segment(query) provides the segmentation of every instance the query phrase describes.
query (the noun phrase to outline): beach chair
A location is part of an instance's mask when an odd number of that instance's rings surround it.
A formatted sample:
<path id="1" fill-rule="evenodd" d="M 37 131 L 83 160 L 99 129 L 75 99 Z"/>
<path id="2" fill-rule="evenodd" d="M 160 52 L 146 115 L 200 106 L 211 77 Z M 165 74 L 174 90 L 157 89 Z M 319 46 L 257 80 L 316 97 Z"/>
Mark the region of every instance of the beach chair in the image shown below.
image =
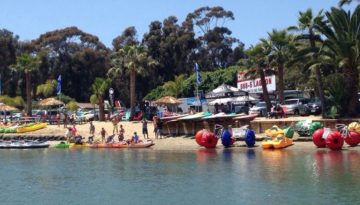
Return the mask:
<path id="1" fill-rule="evenodd" d="M 122 117 L 122 121 L 129 121 L 130 119 L 131 112 L 130 114 L 130 112 L 126 112 L 124 116 Z"/>

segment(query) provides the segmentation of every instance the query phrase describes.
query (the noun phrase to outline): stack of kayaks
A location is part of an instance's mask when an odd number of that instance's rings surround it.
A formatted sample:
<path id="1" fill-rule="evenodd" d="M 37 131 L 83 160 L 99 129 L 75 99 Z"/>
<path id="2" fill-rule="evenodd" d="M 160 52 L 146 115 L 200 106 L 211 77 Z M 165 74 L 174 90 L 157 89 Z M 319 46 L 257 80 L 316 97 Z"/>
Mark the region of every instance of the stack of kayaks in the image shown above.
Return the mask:
<path id="1" fill-rule="evenodd" d="M 0 144 L 0 149 L 30 149 L 41 148 L 45 148 L 49 147 L 49 143 L 45 141 L 42 141 L 30 140 L 28 141 L 1 141 Z"/>
<path id="2" fill-rule="evenodd" d="M 101 143 L 95 143 L 88 146 L 91 148 L 146 148 L 150 147 L 154 145 L 153 141 L 149 140 L 146 141 L 137 143 L 125 143 L 127 142 L 119 143 L 113 143 L 109 144 Z"/>
<path id="3" fill-rule="evenodd" d="M 13 126 L 9 127 L 1 127 L 0 129 L 0 133 L 16 133 L 18 126 Z"/>
<path id="4" fill-rule="evenodd" d="M 16 131 L 18 133 L 22 133 L 34 131 L 45 128 L 47 125 L 47 123 L 31 123 L 29 124 L 28 124 L 24 126 L 17 128 Z"/>
<path id="5" fill-rule="evenodd" d="M 266 136 L 267 136 L 262 142 L 262 148 L 265 149 L 280 149 L 285 148 L 292 145 L 293 143 L 292 139 L 288 138 L 291 136 L 286 136 L 285 132 L 286 133 L 292 133 L 288 130 L 284 130 L 275 125 L 271 128 L 265 131 Z"/>

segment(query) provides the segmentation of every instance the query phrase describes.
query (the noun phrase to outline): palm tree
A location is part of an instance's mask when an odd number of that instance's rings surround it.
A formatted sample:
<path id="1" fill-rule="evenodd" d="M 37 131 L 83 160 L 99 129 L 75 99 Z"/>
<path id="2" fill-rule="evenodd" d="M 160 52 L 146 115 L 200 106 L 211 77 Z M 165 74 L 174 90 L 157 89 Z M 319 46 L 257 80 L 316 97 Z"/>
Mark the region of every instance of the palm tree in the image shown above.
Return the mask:
<path id="1" fill-rule="evenodd" d="M 267 58 L 270 51 L 264 44 L 260 43 L 253 47 L 250 47 L 246 52 L 247 57 L 245 64 L 246 65 L 250 68 L 246 75 L 255 77 L 256 76 L 260 76 L 261 83 L 263 94 L 264 99 L 266 103 L 267 110 L 268 114 L 271 110 L 271 103 L 266 83 L 265 74 L 265 72 L 269 70 L 268 63 L 268 58 Z"/>
<path id="2" fill-rule="evenodd" d="M 36 95 L 43 95 L 44 97 L 48 97 L 52 95 L 56 87 L 57 83 L 57 81 L 55 80 L 48 80 L 43 84 L 38 85 L 36 91 Z"/>
<path id="3" fill-rule="evenodd" d="M 104 121 L 105 117 L 104 108 L 104 95 L 111 83 L 111 79 L 96 78 L 91 88 L 92 88 L 93 95 L 90 97 L 90 101 L 93 102 L 94 102 L 95 99 L 99 106 L 99 119 L 100 121 Z"/>
<path id="4" fill-rule="evenodd" d="M 26 87 L 26 96 L 27 104 L 26 108 L 28 116 L 32 116 L 32 97 L 31 92 L 32 88 L 31 83 L 31 74 L 38 69 L 41 62 L 40 58 L 36 54 L 24 53 L 17 57 L 16 64 L 12 65 L 11 67 L 16 70 L 20 72 L 24 72 L 25 73 Z"/>
<path id="5" fill-rule="evenodd" d="M 276 68 L 278 79 L 278 90 L 279 100 L 282 104 L 283 103 L 284 99 L 284 71 L 286 64 L 289 60 L 289 57 L 293 49 L 292 40 L 292 36 L 288 34 L 286 30 L 283 30 L 279 31 L 275 29 L 270 33 L 268 33 L 268 38 L 266 39 L 260 39 L 263 44 L 263 46 L 270 50 L 268 57 L 269 59 L 269 66 Z"/>
<path id="6" fill-rule="evenodd" d="M 124 71 L 130 76 L 130 102 L 131 112 L 133 116 L 133 114 L 136 98 L 136 74 L 145 74 L 146 72 L 145 67 L 151 66 L 156 64 L 157 62 L 151 58 L 147 54 L 147 50 L 142 46 L 132 45 L 130 46 L 125 46 L 115 53 L 112 60 L 112 68 L 108 72 L 108 74 L 113 76 Z"/>
<path id="7" fill-rule="evenodd" d="M 181 74 L 181 75 L 175 77 L 174 81 L 169 81 L 165 83 L 164 84 L 163 86 L 167 95 L 173 96 L 177 98 L 178 97 L 180 93 L 182 93 L 183 88 L 185 79 L 186 79 L 185 75 Z"/>
<path id="8" fill-rule="evenodd" d="M 297 38 L 301 40 L 306 39 L 309 43 L 309 47 L 305 47 L 303 50 L 298 52 L 307 55 L 309 50 L 311 54 L 310 56 L 311 60 L 318 60 L 318 53 L 319 49 L 316 45 L 316 42 L 321 38 L 316 32 L 315 28 L 316 22 L 323 21 L 324 16 L 321 11 L 314 17 L 311 9 L 308 9 L 304 12 L 299 12 L 298 26 L 291 27 L 287 30 L 292 30 L 301 31 L 302 34 Z M 324 91 L 323 82 L 321 76 L 320 64 L 313 67 L 315 67 L 316 82 L 318 90 L 321 103 L 322 111 L 322 117 L 325 117 L 325 108 L 326 108 Z M 304 62 L 304 56 L 301 56 L 300 61 Z M 307 33 L 303 33 L 304 31 Z"/>
<path id="9" fill-rule="evenodd" d="M 328 59 L 334 62 L 336 66 L 342 70 L 345 80 L 344 90 L 346 93 L 347 105 L 343 105 L 346 116 L 355 116 L 357 113 L 358 104 L 359 104 L 357 92 L 358 92 L 359 76 L 358 68 L 360 64 L 360 22 L 360 6 L 357 6 L 352 14 L 350 11 L 346 11 L 341 8 L 331 8 L 331 11 L 325 13 L 328 21 L 317 21 L 314 28 L 327 38 L 324 41 L 321 53 L 323 59 Z"/>

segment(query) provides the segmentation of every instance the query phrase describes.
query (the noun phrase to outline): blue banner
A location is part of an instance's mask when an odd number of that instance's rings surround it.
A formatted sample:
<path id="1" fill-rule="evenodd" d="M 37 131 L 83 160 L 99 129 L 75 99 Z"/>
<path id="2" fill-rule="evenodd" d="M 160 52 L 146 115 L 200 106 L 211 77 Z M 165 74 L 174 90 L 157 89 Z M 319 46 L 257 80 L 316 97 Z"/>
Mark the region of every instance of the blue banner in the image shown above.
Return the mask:
<path id="1" fill-rule="evenodd" d="M 61 93 L 61 75 L 59 75 L 57 81 L 57 86 L 56 91 L 57 89 L 57 95 L 60 95 Z"/>
<path id="2" fill-rule="evenodd" d="M 197 85 L 198 84 L 200 84 L 201 80 L 201 78 L 199 66 L 196 62 L 195 64 L 196 78 Z"/>

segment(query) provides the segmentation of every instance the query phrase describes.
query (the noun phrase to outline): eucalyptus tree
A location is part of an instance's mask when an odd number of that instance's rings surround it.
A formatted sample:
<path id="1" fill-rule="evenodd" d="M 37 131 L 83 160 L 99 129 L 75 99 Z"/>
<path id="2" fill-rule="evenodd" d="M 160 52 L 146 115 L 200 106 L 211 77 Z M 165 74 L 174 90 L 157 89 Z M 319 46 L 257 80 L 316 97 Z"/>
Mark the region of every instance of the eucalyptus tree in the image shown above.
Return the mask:
<path id="1" fill-rule="evenodd" d="M 121 73 L 125 73 L 125 74 L 129 75 L 130 81 L 130 105 L 132 112 L 136 102 L 136 74 L 140 74 L 144 75 L 151 66 L 156 65 L 157 62 L 151 58 L 147 54 L 147 50 L 142 46 L 130 45 L 132 46 L 126 46 L 122 48 L 118 51 L 113 54 L 111 62 L 112 66 L 108 72 L 108 76 L 115 77 Z"/>
<path id="2" fill-rule="evenodd" d="M 67 27 L 67 28 L 46 32 L 33 41 L 32 44 L 45 56 L 44 63 L 39 71 L 39 78 L 44 78 L 40 76 L 46 76 L 40 84 L 44 83 L 48 79 L 56 79 L 60 74 L 62 77 L 62 91 L 68 95 L 75 98 L 79 101 L 83 101 L 87 100 L 91 94 L 91 84 L 95 79 L 97 77 L 105 77 L 109 64 L 109 60 L 108 58 L 110 51 L 104 44 L 100 42 L 98 37 L 85 32 L 75 27 Z"/>
<path id="3" fill-rule="evenodd" d="M 17 83 L 18 81 L 15 77 L 14 72 L 8 67 L 11 65 L 16 63 L 16 54 L 19 48 L 18 36 L 13 34 L 11 31 L 4 29 L 0 29 L 0 75 L 1 83 L 0 88 L 1 92 L 0 95 L 4 95 L 5 93 L 12 96 L 16 94 Z"/>
<path id="4" fill-rule="evenodd" d="M 233 47 L 237 47 L 236 43 L 241 45 L 241 42 L 239 40 L 231 36 L 232 32 L 226 25 L 227 22 L 235 19 L 233 12 L 226 10 L 220 6 L 208 7 L 210 6 L 205 6 L 197 9 L 193 12 L 188 14 L 184 23 L 188 28 L 193 27 L 194 33 L 198 34 L 198 38 L 196 39 L 198 46 L 194 50 L 194 54 L 196 59 L 201 67 L 207 70 L 213 70 L 219 68 L 223 68 L 227 67 L 236 63 L 238 59 L 233 59 L 231 63 L 229 56 L 233 56 Z"/>
<path id="5" fill-rule="evenodd" d="M 37 71 L 41 63 L 41 61 L 39 57 L 36 53 L 27 53 L 25 52 L 18 56 L 16 60 L 16 64 L 13 64 L 11 67 L 17 71 L 25 74 L 26 88 L 26 98 L 27 104 L 26 108 L 28 116 L 32 116 L 32 94 L 31 96 L 32 87 L 31 76 L 32 72 L 33 72 Z"/>
<path id="6" fill-rule="evenodd" d="M 318 62 L 319 63 L 329 62 L 332 63 L 341 70 L 345 79 L 344 88 L 344 92 L 346 92 L 346 100 L 347 104 L 342 106 L 344 113 L 348 116 L 354 116 L 358 114 L 359 99 L 358 98 L 359 79 L 360 51 L 360 6 L 357 6 L 353 12 L 347 11 L 341 8 L 332 7 L 330 11 L 325 12 L 326 20 L 316 22 L 315 29 L 317 30 L 325 37 L 323 45 L 320 52 L 322 56 L 322 61 Z"/>
<path id="7" fill-rule="evenodd" d="M 315 17 L 311 9 L 308 9 L 304 12 L 299 12 L 298 22 L 298 26 L 289 27 L 288 30 L 294 30 L 302 33 L 295 38 L 301 42 L 300 47 L 298 54 L 299 57 L 294 58 L 302 62 L 309 60 L 312 61 L 317 61 L 320 49 L 318 45 L 322 43 L 321 42 L 321 38 L 319 34 L 316 29 L 316 22 L 320 22 L 324 20 L 324 16 L 322 13 L 322 9 Z M 321 65 L 315 64 L 313 67 L 315 68 L 315 72 L 317 89 L 319 93 L 319 97 L 321 102 L 322 112 L 322 116 L 325 117 L 326 109 L 323 81 L 321 75 Z M 308 46 L 304 47 L 303 40 L 308 41 Z"/>
<path id="8" fill-rule="evenodd" d="M 96 78 L 91 87 L 91 89 L 93 93 L 93 95 L 91 95 L 90 100 L 92 103 L 97 102 L 99 106 L 99 119 L 100 121 L 104 121 L 105 120 L 104 105 L 104 96 L 109 87 L 111 83 L 111 80 L 109 79 L 100 78 Z"/>

